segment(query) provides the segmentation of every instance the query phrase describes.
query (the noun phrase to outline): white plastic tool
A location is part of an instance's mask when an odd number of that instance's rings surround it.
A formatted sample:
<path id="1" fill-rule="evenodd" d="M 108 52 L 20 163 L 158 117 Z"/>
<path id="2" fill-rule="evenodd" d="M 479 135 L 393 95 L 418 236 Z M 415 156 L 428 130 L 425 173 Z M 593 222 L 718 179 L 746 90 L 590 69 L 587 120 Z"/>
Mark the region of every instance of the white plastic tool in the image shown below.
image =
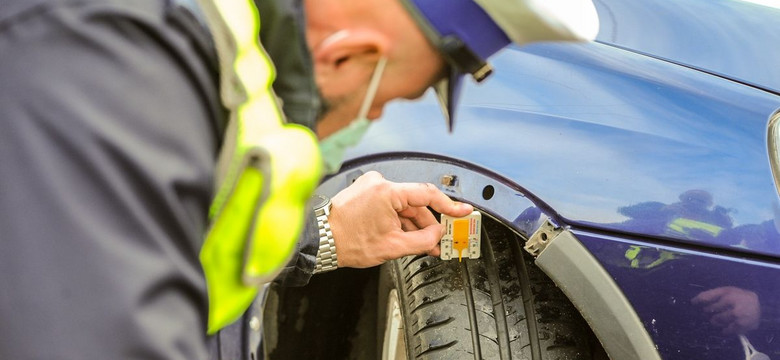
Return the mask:
<path id="1" fill-rule="evenodd" d="M 450 260 L 456 258 L 460 261 L 464 258 L 476 259 L 480 257 L 481 237 L 481 213 L 475 210 L 470 214 L 464 217 L 456 218 L 445 215 L 441 215 L 441 222 L 446 231 L 440 242 L 441 252 L 440 258 L 443 260 Z"/>
<path id="2" fill-rule="evenodd" d="M 740 342 L 742 344 L 746 360 L 771 360 L 769 356 L 764 353 L 757 351 L 750 342 L 745 335 L 739 335 Z"/>

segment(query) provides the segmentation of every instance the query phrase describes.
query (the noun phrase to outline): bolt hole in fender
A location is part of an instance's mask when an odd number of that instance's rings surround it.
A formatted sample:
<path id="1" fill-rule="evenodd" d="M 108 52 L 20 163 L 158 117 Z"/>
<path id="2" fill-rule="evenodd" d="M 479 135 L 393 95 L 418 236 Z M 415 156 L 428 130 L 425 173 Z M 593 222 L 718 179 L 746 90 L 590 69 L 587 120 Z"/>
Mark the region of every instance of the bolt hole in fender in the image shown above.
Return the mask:
<path id="1" fill-rule="evenodd" d="M 471 203 L 484 214 L 482 258 L 462 261 L 446 261 L 426 256 L 412 256 L 387 263 L 370 273 L 377 281 L 359 292 L 365 302 L 355 313 L 357 323 L 368 323 L 369 327 L 346 329 L 327 334 L 339 338 L 349 337 L 351 348 L 345 358 L 410 359 L 597 359 L 660 359 L 652 341 L 632 308 L 612 279 L 569 231 L 562 231 L 546 220 L 554 217 L 540 201 L 527 195 L 524 190 L 489 171 L 450 159 L 423 154 L 402 153 L 377 155 L 347 162 L 340 173 L 325 179 L 317 192 L 331 197 L 366 172 L 379 171 L 387 179 L 398 182 L 430 182 L 455 199 Z M 536 250 L 537 259 L 523 248 L 529 238 L 538 238 L 541 244 Z M 329 290 L 339 273 L 351 276 L 348 268 L 329 274 Z M 278 350 L 271 359 L 296 358 L 294 350 L 286 356 Z M 266 307 L 266 315 L 276 312 L 283 318 L 285 311 Z M 307 321 L 321 322 L 314 313 Z M 316 276 L 311 282 L 316 286 L 320 279 Z M 354 283 L 344 288 L 355 288 L 354 280 L 345 280 Z M 281 340 L 284 330 L 276 329 Z M 266 321 L 265 326 L 273 325 L 274 321 Z M 351 297 L 345 290 L 341 297 Z"/>
<path id="2" fill-rule="evenodd" d="M 590 330 L 584 323 L 579 323 L 580 315 L 561 291 L 534 263 L 528 253 L 519 250 L 523 240 L 536 232 L 546 245 L 540 260 L 575 300 L 613 359 L 660 359 L 643 325 L 610 277 L 569 232 L 544 231 L 549 224 L 543 220 L 548 217 L 524 191 L 488 171 L 447 159 L 438 158 L 418 159 L 406 153 L 403 159 L 367 159 L 368 164 L 354 166 L 346 171 L 348 178 L 373 170 L 383 173 L 385 177 L 394 181 L 424 181 L 436 184 L 453 198 L 470 202 L 482 210 L 489 210 L 484 229 L 483 259 L 460 262 L 445 262 L 429 257 L 411 257 L 392 262 L 382 267 L 379 289 L 380 304 L 387 304 L 382 298 L 383 288 L 388 288 L 387 274 L 393 278 L 401 307 L 405 325 L 414 325 L 404 329 L 409 358 L 418 358 L 427 351 L 429 358 L 471 358 L 481 353 L 477 358 L 589 359 L 601 357 L 600 343 L 587 340 Z M 450 339 L 443 335 L 449 329 L 473 329 L 470 335 L 464 332 Z M 561 322 L 546 317 L 551 312 L 557 314 Z M 455 316 L 456 320 L 445 320 L 447 313 Z M 385 335 L 386 329 L 377 332 Z M 430 314 L 426 319 L 420 314 Z"/>

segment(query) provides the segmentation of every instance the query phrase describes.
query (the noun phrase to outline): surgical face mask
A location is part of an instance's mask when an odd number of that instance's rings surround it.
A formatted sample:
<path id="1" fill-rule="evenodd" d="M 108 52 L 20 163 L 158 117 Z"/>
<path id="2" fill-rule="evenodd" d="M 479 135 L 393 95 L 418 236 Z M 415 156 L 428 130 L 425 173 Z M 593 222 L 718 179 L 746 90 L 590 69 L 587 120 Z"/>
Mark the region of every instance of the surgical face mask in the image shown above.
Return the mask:
<path id="1" fill-rule="evenodd" d="M 332 134 L 320 142 L 320 147 L 324 163 L 325 171 L 328 175 L 338 171 L 342 163 L 344 154 L 347 149 L 356 145 L 363 137 L 371 123 L 367 116 L 376 94 L 387 60 L 384 56 L 379 59 L 371 79 L 364 99 L 358 114 L 356 118 L 347 126 Z"/>

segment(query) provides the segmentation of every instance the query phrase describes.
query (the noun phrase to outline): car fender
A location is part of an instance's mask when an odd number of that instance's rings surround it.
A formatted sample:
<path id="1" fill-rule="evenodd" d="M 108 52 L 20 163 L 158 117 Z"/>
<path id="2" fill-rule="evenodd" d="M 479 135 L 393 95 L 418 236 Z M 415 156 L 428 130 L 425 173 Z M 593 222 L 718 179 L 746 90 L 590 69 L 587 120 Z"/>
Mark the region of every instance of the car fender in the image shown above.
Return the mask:
<path id="1" fill-rule="evenodd" d="M 639 317 L 614 280 L 598 261 L 576 238 L 573 233 L 556 224 L 556 214 L 545 204 L 521 187 L 504 178 L 485 169 L 466 163 L 430 154 L 412 153 L 388 153 L 354 160 L 345 165 L 339 173 L 326 179 L 319 187 L 318 193 L 331 197 L 369 171 L 377 171 L 390 181 L 399 182 L 429 182 L 454 199 L 472 204 L 486 215 L 495 218 L 515 232 L 523 239 L 545 237 L 544 248 L 536 252 L 537 258 L 536 263 L 563 291 L 588 323 L 611 358 L 620 359 L 661 359 L 652 340 Z"/>

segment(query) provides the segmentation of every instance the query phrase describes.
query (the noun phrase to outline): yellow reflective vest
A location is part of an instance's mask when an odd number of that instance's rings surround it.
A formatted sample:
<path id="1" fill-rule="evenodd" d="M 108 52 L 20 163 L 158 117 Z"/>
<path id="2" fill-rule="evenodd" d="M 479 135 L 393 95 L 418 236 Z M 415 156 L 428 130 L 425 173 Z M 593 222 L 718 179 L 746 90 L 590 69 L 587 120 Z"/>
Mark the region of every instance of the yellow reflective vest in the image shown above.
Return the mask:
<path id="1" fill-rule="evenodd" d="M 207 281 L 209 303 L 208 332 L 212 334 L 239 318 L 257 295 L 259 286 L 272 280 L 281 270 L 291 257 L 303 225 L 305 206 L 320 179 L 322 163 L 316 136 L 305 127 L 286 123 L 271 87 L 275 76 L 273 65 L 259 42 L 259 16 L 252 0 L 198 0 L 213 37 L 219 59 L 221 100 L 229 115 L 227 128 L 217 167 L 217 191 L 209 213 L 211 224 L 199 255 Z"/>

